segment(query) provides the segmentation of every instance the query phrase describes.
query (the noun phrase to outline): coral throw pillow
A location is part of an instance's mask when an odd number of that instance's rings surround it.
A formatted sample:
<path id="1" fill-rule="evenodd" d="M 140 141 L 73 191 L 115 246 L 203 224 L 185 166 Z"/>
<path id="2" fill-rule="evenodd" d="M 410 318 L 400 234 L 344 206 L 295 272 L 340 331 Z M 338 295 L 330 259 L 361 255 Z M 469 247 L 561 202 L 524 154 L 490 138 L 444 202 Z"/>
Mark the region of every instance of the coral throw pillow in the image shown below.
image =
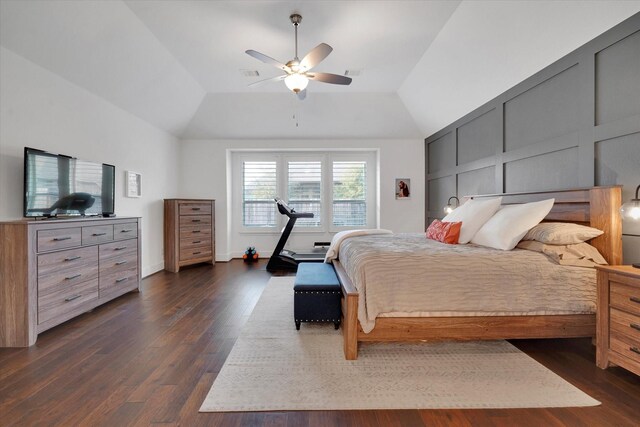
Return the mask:
<path id="1" fill-rule="evenodd" d="M 457 244 L 460 236 L 462 222 L 445 222 L 435 219 L 429 226 L 426 233 L 426 238 L 449 244 Z"/>

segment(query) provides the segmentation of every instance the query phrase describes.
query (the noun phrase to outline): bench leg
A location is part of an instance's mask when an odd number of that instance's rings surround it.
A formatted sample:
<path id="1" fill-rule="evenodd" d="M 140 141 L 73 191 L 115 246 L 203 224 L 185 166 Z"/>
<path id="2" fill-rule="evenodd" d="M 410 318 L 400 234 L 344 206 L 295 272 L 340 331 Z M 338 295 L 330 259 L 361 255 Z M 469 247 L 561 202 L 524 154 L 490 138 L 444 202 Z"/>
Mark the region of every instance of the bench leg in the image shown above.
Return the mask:
<path id="1" fill-rule="evenodd" d="M 300 330 L 301 322 L 299 321 L 295 321 L 296 329 L 296 330 Z"/>
<path id="2" fill-rule="evenodd" d="M 334 322 L 334 326 L 335 330 L 338 330 L 340 326 L 340 322 L 339 320 Z"/>

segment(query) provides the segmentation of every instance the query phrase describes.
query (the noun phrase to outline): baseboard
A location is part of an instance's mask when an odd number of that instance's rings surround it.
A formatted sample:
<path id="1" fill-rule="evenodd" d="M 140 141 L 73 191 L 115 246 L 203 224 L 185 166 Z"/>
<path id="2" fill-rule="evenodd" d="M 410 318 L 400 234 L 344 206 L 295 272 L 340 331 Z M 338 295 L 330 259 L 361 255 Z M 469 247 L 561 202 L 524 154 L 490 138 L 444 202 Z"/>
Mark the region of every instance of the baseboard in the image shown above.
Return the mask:
<path id="1" fill-rule="evenodd" d="M 245 252 L 244 251 L 240 251 L 238 252 L 232 252 L 231 255 L 230 259 L 233 258 L 235 259 L 242 258 Z M 258 252 L 261 259 L 268 258 L 270 258 L 272 254 L 272 250 L 268 252 Z"/>
<path id="2" fill-rule="evenodd" d="M 215 260 L 217 262 L 227 262 L 231 260 L 232 258 L 232 256 L 228 253 L 216 253 Z"/>
<path id="3" fill-rule="evenodd" d="M 142 270 L 142 277 L 144 278 L 164 269 L 164 262 L 163 262 L 147 267 L 143 267 Z"/>

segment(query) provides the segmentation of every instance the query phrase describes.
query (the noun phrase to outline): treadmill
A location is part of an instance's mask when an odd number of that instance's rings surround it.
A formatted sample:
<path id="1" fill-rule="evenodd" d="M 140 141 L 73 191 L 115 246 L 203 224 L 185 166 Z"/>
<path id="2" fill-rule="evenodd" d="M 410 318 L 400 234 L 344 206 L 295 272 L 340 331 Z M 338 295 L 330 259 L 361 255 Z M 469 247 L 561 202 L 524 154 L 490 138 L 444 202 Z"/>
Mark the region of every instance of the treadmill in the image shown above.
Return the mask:
<path id="1" fill-rule="evenodd" d="M 297 252 L 290 250 L 284 248 L 298 218 L 313 218 L 314 214 L 310 212 L 297 212 L 286 204 L 281 198 L 274 198 L 279 211 L 282 215 L 286 215 L 289 219 L 266 267 L 268 272 L 283 271 L 297 271 L 298 263 L 303 262 L 323 262 L 330 242 L 316 242 L 313 249 L 309 252 Z"/>

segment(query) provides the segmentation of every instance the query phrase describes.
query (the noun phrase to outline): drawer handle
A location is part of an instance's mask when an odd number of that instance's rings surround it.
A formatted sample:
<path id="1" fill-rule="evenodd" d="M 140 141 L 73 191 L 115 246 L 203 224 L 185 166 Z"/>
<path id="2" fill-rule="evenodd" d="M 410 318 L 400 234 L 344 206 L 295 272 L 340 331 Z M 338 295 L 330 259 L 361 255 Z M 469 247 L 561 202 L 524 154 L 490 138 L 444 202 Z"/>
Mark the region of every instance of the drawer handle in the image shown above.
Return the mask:
<path id="1" fill-rule="evenodd" d="M 126 277 L 124 278 L 116 279 L 115 281 L 116 283 L 120 283 L 128 280 L 128 277 Z"/>
<path id="2" fill-rule="evenodd" d="M 193 230 L 192 233 L 196 234 L 194 233 L 199 233 L 202 231 L 200 230 Z"/>
<path id="3" fill-rule="evenodd" d="M 101 232 L 103 233 L 94 233 L 91 235 L 95 237 L 102 236 L 103 236 L 107 234 L 106 232 Z"/>
<path id="4" fill-rule="evenodd" d="M 640 354 L 640 349 L 637 347 L 630 347 L 629 350 L 635 353 Z"/>
<path id="5" fill-rule="evenodd" d="M 82 258 L 81 256 L 72 256 L 74 257 L 69 257 L 64 259 L 64 261 L 72 261 Z"/>
<path id="6" fill-rule="evenodd" d="M 201 209 L 202 208 L 194 207 L 191 209 L 194 211 L 200 211 Z"/>
<path id="7" fill-rule="evenodd" d="M 65 280 L 72 280 L 81 276 L 83 275 L 81 274 L 75 274 L 77 275 L 70 276 L 65 278 Z"/>
<path id="8" fill-rule="evenodd" d="M 122 246 L 124 247 L 117 247 L 113 249 L 116 251 L 118 251 L 123 250 L 127 248 L 127 246 Z"/>
<path id="9" fill-rule="evenodd" d="M 132 229 L 125 229 L 121 230 L 121 233 L 127 233 L 133 231 Z"/>
<path id="10" fill-rule="evenodd" d="M 121 262 L 116 262 L 115 265 L 122 265 L 127 263 L 129 261 L 119 261 Z"/>
<path id="11" fill-rule="evenodd" d="M 202 221 L 199 219 L 193 219 L 192 222 L 197 223 Z"/>
<path id="12" fill-rule="evenodd" d="M 638 297 L 633 297 L 633 296 L 629 298 L 630 301 L 635 303 L 639 303 L 640 305 L 640 298 Z"/>
<path id="13" fill-rule="evenodd" d="M 200 254 L 202 253 L 199 251 L 197 252 L 193 252 L 193 255 Z"/>
<path id="14" fill-rule="evenodd" d="M 196 244 L 201 243 L 201 241 L 194 241 L 191 243 Z"/>
<path id="15" fill-rule="evenodd" d="M 635 329 L 639 331 L 640 331 L 640 324 L 632 323 L 629 326 L 633 329 Z"/>
<path id="16" fill-rule="evenodd" d="M 72 237 L 70 236 L 67 236 L 63 237 L 57 237 L 53 238 L 53 241 L 63 241 L 72 239 Z"/>
<path id="17" fill-rule="evenodd" d="M 69 302 L 79 298 L 83 295 L 79 294 L 77 294 L 70 297 L 65 298 L 65 302 Z"/>

